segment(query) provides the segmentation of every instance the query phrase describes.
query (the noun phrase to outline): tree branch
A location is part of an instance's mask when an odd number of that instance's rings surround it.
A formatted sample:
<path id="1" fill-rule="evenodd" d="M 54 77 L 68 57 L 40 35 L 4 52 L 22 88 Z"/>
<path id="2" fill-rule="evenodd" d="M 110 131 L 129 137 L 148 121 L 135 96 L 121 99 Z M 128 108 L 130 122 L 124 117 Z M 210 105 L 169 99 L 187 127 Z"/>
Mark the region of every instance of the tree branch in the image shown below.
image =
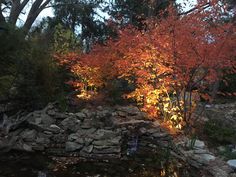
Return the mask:
<path id="1" fill-rule="evenodd" d="M 9 18 L 9 21 L 10 23 L 15 25 L 17 21 L 17 18 L 18 20 L 20 14 L 25 7 L 29 1 L 30 0 L 25 0 L 21 3 L 20 4 L 20 0 L 16 0 L 12 1 L 12 6 Z"/>
<path id="2" fill-rule="evenodd" d="M 205 4 L 200 6 L 200 8 L 197 6 L 185 12 L 180 13 L 178 14 L 179 16 L 186 15 L 196 10 L 200 10 L 199 9 L 202 8 L 201 10 L 205 10 L 206 8 L 210 7 L 210 3 L 209 2 Z"/>
<path id="3" fill-rule="evenodd" d="M 33 4 L 31 8 L 25 23 L 23 27 L 25 31 L 26 35 L 28 33 L 32 25 L 42 10 L 48 5 L 51 0 L 46 0 L 43 4 L 43 0 L 36 0 Z"/>

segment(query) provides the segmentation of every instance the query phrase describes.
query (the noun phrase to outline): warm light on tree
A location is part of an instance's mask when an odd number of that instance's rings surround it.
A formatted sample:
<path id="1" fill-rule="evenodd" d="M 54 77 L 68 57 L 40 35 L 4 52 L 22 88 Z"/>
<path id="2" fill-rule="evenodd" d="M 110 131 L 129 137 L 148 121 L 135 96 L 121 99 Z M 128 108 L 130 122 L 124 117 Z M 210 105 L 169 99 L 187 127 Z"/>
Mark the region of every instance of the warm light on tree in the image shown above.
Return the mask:
<path id="1" fill-rule="evenodd" d="M 140 31 L 130 26 L 124 29 L 120 30 L 118 39 L 109 39 L 105 45 L 97 45 L 91 53 L 78 55 L 75 57 L 70 57 L 71 53 L 63 57 L 59 57 L 62 63 L 66 63 L 77 77 L 74 82 L 77 89 L 84 90 L 84 87 L 105 88 L 110 81 L 119 78 L 123 78 L 135 86 L 135 91 L 124 95 L 125 98 L 133 98 L 142 109 L 147 112 L 153 117 L 162 117 L 167 122 L 171 122 L 173 127 L 181 128 L 189 121 L 200 96 L 207 98 L 210 96 L 204 92 L 215 82 L 221 79 L 226 72 L 230 72 L 235 73 L 236 60 L 235 59 L 236 53 L 235 49 L 236 39 L 236 35 L 235 24 L 228 22 L 223 22 L 221 19 L 223 10 L 216 1 L 210 1 L 208 8 L 202 10 L 202 4 L 207 3 L 204 1 L 199 2 L 194 11 L 186 15 L 179 15 L 173 7 L 169 7 L 167 11 L 168 16 L 164 13 L 163 19 L 150 19 L 144 23 L 147 25 L 146 30 Z"/>

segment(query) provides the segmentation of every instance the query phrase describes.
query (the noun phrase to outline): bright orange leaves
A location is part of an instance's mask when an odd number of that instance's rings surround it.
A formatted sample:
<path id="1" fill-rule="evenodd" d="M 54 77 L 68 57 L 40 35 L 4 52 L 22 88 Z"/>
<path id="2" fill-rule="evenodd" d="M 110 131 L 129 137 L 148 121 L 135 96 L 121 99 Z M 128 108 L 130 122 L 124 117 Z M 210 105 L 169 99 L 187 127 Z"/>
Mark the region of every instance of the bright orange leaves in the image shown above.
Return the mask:
<path id="1" fill-rule="evenodd" d="M 235 73 L 236 59 L 236 52 L 235 48 L 236 40 L 236 29 L 234 24 L 229 22 L 225 23 L 221 20 L 222 8 L 212 0 L 209 8 L 202 10 L 202 5 L 197 6 L 196 10 L 187 15 L 183 16 L 178 15 L 175 9 L 171 7 L 168 10 L 168 16 L 160 20 L 152 19 L 146 22 L 147 26 L 145 30 L 141 31 L 137 30 L 132 27 L 128 27 L 120 31 L 119 38 L 115 40 L 109 39 L 105 45 L 97 45 L 91 53 L 74 56 L 73 53 L 61 58 L 62 63 L 68 63 L 72 72 L 77 76 L 77 89 L 83 90 L 86 86 L 98 88 L 104 88 L 110 81 L 118 78 L 122 78 L 127 80 L 137 88 L 134 91 L 124 96 L 127 98 L 134 98 L 141 107 L 153 116 L 163 116 L 168 121 L 172 121 L 175 127 L 179 128 L 184 125 L 193 110 L 197 97 L 192 95 L 199 94 L 217 80 L 222 78 L 225 71 L 230 71 Z"/>

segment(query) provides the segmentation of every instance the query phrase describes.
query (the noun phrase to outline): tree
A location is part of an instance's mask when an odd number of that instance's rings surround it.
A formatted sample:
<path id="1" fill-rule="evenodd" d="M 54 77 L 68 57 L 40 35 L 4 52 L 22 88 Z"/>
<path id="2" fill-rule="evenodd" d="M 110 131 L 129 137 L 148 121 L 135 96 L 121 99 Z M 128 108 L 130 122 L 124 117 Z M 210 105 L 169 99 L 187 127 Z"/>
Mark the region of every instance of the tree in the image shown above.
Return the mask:
<path id="1" fill-rule="evenodd" d="M 143 27 L 143 23 L 145 19 L 152 17 L 157 17 L 161 11 L 165 9 L 169 5 L 174 3 L 174 0 L 173 1 L 161 0 L 142 0 L 138 1 L 134 0 L 115 0 L 108 4 L 108 12 L 114 20 L 122 26 L 127 24 L 131 24 L 135 26 L 142 27 Z"/>
<path id="2" fill-rule="evenodd" d="M 98 45 L 90 54 L 74 55 L 69 54 L 61 58 L 61 61 L 68 66 L 78 79 L 71 82 L 76 89 L 83 90 L 84 86 L 91 86 L 103 89 L 112 79 L 122 78 L 135 85 L 135 90 L 123 96 L 127 98 L 133 98 L 141 106 L 143 110 L 149 113 L 151 117 L 161 117 L 166 121 L 172 123 L 173 127 L 180 128 L 190 122 L 194 108 L 200 96 L 206 99 L 210 98 L 209 94 L 206 94 L 212 83 L 222 78 L 224 71 L 235 73 L 235 69 L 236 63 L 235 58 L 236 54 L 234 49 L 236 41 L 236 31 L 235 26 L 232 22 L 225 23 L 221 21 L 222 9 L 217 1 L 211 0 L 209 8 L 203 9 L 204 1 L 196 6 L 196 8 L 186 15 L 180 16 L 174 7 L 170 6 L 167 13 L 163 12 L 164 18 L 152 19 L 146 20 L 147 29 L 141 31 L 131 26 L 125 28 L 127 29 L 120 30 L 119 39 L 110 39 L 104 46 Z"/>
<path id="3" fill-rule="evenodd" d="M 29 8 L 27 7 L 30 6 L 28 15 L 27 16 L 26 20 L 24 23 L 23 28 L 26 34 L 28 33 L 32 25 L 38 16 L 41 12 L 41 11 L 47 7 L 51 1 L 52 0 L 35 0 L 31 2 L 30 0 L 22 0 L 24 1 L 18 0 L 7 1 L 5 0 L 1 0 L 0 3 L 1 10 L 0 13 L 0 24 L 9 23 L 14 26 L 16 26 L 17 21 L 19 18 L 19 17 L 25 8 Z M 8 13 L 9 11 L 9 15 L 5 15 Z"/>

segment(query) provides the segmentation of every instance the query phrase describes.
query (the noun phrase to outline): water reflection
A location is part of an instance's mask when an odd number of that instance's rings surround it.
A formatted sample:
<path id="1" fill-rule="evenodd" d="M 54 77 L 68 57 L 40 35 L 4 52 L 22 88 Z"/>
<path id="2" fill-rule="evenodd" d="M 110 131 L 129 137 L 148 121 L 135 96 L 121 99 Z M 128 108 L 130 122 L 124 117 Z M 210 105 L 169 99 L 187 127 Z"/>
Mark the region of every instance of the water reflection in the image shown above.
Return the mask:
<path id="1" fill-rule="evenodd" d="M 68 162 L 74 158 L 68 161 L 69 158 L 63 158 L 63 160 L 53 160 L 47 157 L 41 156 L 32 156 L 27 158 L 16 157 L 17 160 L 10 159 L 2 161 L 0 160 L 0 176 L 7 177 L 195 177 L 188 172 L 190 171 L 194 172 L 191 174 L 198 174 L 189 169 L 183 166 L 179 167 L 174 163 L 163 164 L 163 166 L 156 164 L 152 162 L 148 164 L 144 163 L 144 161 L 128 160 L 124 161 L 102 162 L 95 161 L 93 162 L 89 162 L 75 161 L 72 163 Z"/>

